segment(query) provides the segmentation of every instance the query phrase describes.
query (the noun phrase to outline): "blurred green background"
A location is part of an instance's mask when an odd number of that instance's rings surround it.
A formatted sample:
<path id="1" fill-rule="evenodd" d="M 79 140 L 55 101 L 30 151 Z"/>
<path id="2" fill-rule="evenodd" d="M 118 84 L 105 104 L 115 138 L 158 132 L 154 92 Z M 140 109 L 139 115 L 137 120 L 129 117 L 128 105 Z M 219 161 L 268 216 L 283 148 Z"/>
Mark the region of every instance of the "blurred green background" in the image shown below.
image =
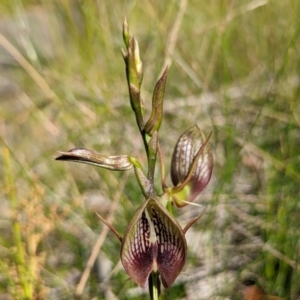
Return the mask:
<path id="1" fill-rule="evenodd" d="M 59 150 L 66 151 L 76 146 L 95 150 L 104 154 L 131 154 L 146 164 L 143 146 L 129 103 L 124 62 L 120 50 L 123 46 L 122 24 L 126 15 L 131 32 L 138 38 L 144 69 L 142 93 L 148 116 L 151 108 L 151 95 L 156 81 L 165 63 L 170 65 L 164 106 L 165 115 L 160 133 L 160 139 L 168 171 L 173 149 L 179 136 L 195 123 L 207 134 L 212 131 L 211 145 L 214 155 L 213 179 L 196 202 L 207 206 L 206 213 L 187 234 L 189 249 L 186 266 L 171 289 L 164 291 L 164 299 L 243 299 L 243 280 L 251 279 L 264 289 L 266 293 L 286 299 L 300 299 L 300 229 L 300 107 L 299 103 L 300 89 L 300 1 L 260 0 L 215 0 L 211 1 L 193 0 L 154 1 L 0 0 L 0 179 L 0 299 L 72 299 L 99 234 L 105 237 L 96 263 L 82 292 L 82 299 L 148 299 L 147 295 L 129 280 L 119 261 L 120 243 L 113 234 L 108 233 L 95 214 L 95 210 L 105 217 L 112 216 L 115 227 L 123 233 L 133 213 L 143 199 L 132 171 L 118 173 L 79 164 L 57 162 L 52 159 Z M 183 226 L 202 208 L 188 206 L 175 212 Z"/>

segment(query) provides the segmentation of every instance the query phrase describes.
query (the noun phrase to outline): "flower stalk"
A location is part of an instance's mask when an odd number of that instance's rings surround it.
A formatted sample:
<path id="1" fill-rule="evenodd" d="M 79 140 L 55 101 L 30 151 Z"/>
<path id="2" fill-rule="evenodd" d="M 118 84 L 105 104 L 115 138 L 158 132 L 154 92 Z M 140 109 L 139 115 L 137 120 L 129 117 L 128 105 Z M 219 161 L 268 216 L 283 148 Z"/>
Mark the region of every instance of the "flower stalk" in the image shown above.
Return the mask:
<path id="1" fill-rule="evenodd" d="M 150 299 L 157 300 L 162 300 L 161 289 L 161 285 L 159 275 L 160 274 L 156 272 L 152 272 L 150 275 L 149 280 L 149 293 Z"/>
<path id="2" fill-rule="evenodd" d="M 168 71 L 167 67 L 154 88 L 152 99 L 152 109 L 149 119 L 145 121 L 144 103 L 141 97 L 141 86 L 143 78 L 143 66 L 140 57 L 138 42 L 129 32 L 126 19 L 123 24 L 123 38 L 126 49 L 122 51 L 126 69 L 126 75 L 131 107 L 135 116 L 138 128 L 142 137 L 147 158 L 147 173 L 145 174 L 141 163 L 134 157 L 127 155 L 105 155 L 83 148 L 75 148 L 65 152 L 60 152 L 56 160 L 70 161 L 88 164 L 115 171 L 126 171 L 133 168 L 145 200 L 135 212 L 123 236 L 110 224 L 102 216 L 98 215 L 101 221 L 114 233 L 121 243 L 120 257 L 125 270 L 132 280 L 144 290 L 148 287 L 150 300 L 162 300 L 161 283 L 166 288 L 170 288 L 184 267 L 187 255 L 187 246 L 185 235 L 187 231 L 202 215 L 204 211 L 182 228 L 173 215 L 173 203 L 179 208 L 194 200 L 209 182 L 211 176 L 213 163 L 211 150 L 208 144 L 210 136 L 206 138 L 201 130 L 195 125 L 181 135 L 174 149 L 171 166 L 171 177 L 174 187 L 168 187 L 166 180 L 166 175 L 162 150 L 159 144 L 159 132 L 163 117 L 163 105 Z M 159 157 L 161 168 L 161 184 L 163 191 L 163 195 L 155 195 L 154 183 L 157 157 Z"/>

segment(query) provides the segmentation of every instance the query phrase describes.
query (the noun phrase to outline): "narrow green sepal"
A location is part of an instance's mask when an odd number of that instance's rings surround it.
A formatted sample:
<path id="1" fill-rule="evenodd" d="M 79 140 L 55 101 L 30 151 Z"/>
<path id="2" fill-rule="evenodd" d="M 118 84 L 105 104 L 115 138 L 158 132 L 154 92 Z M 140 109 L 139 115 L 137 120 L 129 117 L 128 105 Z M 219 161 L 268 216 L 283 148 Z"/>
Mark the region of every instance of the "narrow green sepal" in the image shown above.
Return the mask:
<path id="1" fill-rule="evenodd" d="M 139 56 L 139 48 L 136 39 L 132 36 L 129 37 L 127 52 L 122 51 L 123 56 L 126 66 L 126 73 L 128 84 L 130 99 L 131 106 L 135 114 L 140 131 L 144 130 L 144 106 L 143 101 L 140 96 L 140 88 L 142 80 L 143 75 L 142 68 L 142 63 Z"/>
<path id="2" fill-rule="evenodd" d="M 156 130 L 151 137 L 149 141 L 147 146 L 148 148 L 148 154 L 147 152 L 148 160 L 148 176 L 147 176 L 149 180 L 152 184 L 151 185 L 150 195 L 152 196 L 154 192 L 154 188 L 153 185 L 154 181 L 154 177 L 156 162 L 157 153 L 158 141 L 158 133 Z"/>
<path id="3" fill-rule="evenodd" d="M 121 235 L 114 227 L 112 224 L 111 224 L 106 220 L 99 214 L 96 212 L 97 215 L 100 220 L 111 230 L 120 241 L 121 243 L 123 238 Z"/>
<path id="4" fill-rule="evenodd" d="M 139 48 L 138 43 L 134 36 L 130 36 L 129 38 L 128 57 L 128 70 L 129 82 L 137 86 L 140 86 L 142 81 L 143 75 L 142 66 L 142 62 L 140 58 L 139 52 Z"/>

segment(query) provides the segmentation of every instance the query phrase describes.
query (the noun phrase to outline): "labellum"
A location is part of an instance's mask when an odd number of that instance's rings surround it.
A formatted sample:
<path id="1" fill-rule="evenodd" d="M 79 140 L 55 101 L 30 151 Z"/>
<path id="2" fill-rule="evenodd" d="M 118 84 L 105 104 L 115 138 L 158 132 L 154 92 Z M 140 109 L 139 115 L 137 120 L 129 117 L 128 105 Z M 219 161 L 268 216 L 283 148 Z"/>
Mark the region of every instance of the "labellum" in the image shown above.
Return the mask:
<path id="1" fill-rule="evenodd" d="M 198 127 L 196 124 L 180 136 L 174 150 L 171 165 L 171 178 L 174 185 L 172 189 L 173 199 L 177 206 L 183 206 L 188 204 L 185 202 L 192 202 L 207 185 L 211 177 L 213 165 L 213 157 L 208 142 L 210 135 L 206 140 L 202 131 Z"/>
<path id="2" fill-rule="evenodd" d="M 100 218 L 116 235 L 122 241 L 121 252 L 121 260 L 126 271 L 133 281 L 135 281 L 141 288 L 146 288 L 148 284 L 148 279 L 152 271 L 160 274 L 164 287 L 169 288 L 173 283 L 181 271 L 185 263 L 187 250 L 185 233 L 188 229 L 202 214 L 190 221 L 186 227 L 182 229 L 174 217 L 154 198 L 150 198 L 142 204 L 136 212 L 125 233 L 123 239 L 118 232 L 100 216 Z"/>
<path id="3" fill-rule="evenodd" d="M 183 231 L 178 223 L 162 205 L 155 198 L 149 198 L 138 210 L 129 225 L 125 233 L 121 250 L 121 259 L 124 267 L 127 272 L 134 281 L 143 288 L 146 288 L 149 276 L 151 272 L 159 272 L 161 276 L 164 287 L 170 287 L 183 268 L 186 258 L 186 253 L 187 249 L 186 242 Z"/>

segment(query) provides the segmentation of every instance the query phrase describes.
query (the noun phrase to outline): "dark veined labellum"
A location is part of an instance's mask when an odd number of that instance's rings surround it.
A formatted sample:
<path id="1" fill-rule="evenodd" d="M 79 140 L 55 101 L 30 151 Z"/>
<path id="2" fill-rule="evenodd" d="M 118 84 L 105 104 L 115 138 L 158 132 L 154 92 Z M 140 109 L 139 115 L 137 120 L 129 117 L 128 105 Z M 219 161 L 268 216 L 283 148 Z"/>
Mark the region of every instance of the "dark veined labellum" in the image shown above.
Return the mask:
<path id="1" fill-rule="evenodd" d="M 160 272 L 163 285 L 167 288 L 171 286 L 181 271 L 185 263 L 187 247 L 184 232 L 173 216 L 154 198 L 149 198 L 137 211 L 129 225 L 122 240 L 121 255 L 121 260 L 126 271 L 129 275 L 137 284 L 143 288 L 147 288 L 148 278 L 151 272 Z"/>
<path id="2" fill-rule="evenodd" d="M 149 276 L 152 272 L 160 273 L 164 287 L 169 288 L 173 283 L 181 271 L 185 263 L 187 250 L 185 235 L 187 231 L 203 214 L 205 209 L 198 215 L 194 218 L 182 229 L 176 220 L 163 205 L 154 198 L 150 198 L 139 207 L 127 228 L 123 238 L 112 225 L 99 215 L 98 216 L 104 224 L 108 226 L 122 243 L 121 250 L 121 260 L 126 271 L 131 278 L 141 287 L 146 289 Z"/>

